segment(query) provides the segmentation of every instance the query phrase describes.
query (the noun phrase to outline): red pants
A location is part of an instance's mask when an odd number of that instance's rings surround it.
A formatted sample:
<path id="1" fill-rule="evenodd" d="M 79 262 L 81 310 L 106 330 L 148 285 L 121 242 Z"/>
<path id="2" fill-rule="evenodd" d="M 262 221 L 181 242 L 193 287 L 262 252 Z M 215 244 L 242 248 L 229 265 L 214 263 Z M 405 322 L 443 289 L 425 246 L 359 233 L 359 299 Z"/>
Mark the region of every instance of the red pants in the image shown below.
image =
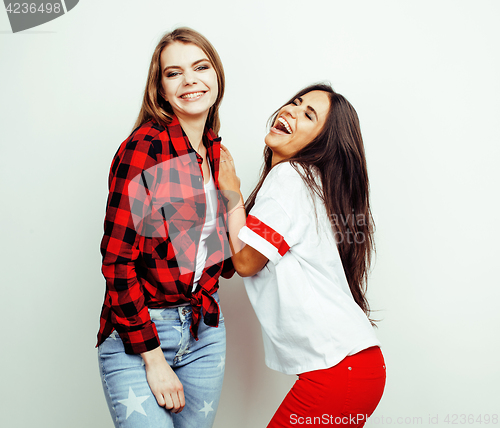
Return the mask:
<path id="1" fill-rule="evenodd" d="M 283 401 L 269 424 L 268 428 L 311 426 L 337 426 L 362 427 L 378 405 L 383 393 L 386 377 L 384 360 L 379 347 L 372 347 L 347 357 L 335 366 L 327 369 L 308 372 L 300 374 L 298 379 Z"/>

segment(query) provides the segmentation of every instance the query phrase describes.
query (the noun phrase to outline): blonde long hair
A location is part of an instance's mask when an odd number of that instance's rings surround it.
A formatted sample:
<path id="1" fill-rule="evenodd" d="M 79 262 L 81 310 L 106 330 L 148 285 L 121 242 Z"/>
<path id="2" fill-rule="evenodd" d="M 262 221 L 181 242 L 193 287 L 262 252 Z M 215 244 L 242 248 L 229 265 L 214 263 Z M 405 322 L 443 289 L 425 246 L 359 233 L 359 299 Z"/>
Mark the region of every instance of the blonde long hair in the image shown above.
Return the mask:
<path id="1" fill-rule="evenodd" d="M 161 83 L 161 68 L 160 57 L 163 50 L 170 44 L 174 42 L 179 42 L 187 44 L 193 44 L 197 46 L 206 54 L 216 73 L 218 84 L 218 95 L 214 104 L 210 109 L 207 119 L 206 126 L 218 134 L 220 128 L 219 107 L 224 94 L 225 84 L 225 78 L 222 63 L 217 52 L 210 42 L 202 35 L 194 30 L 186 27 L 180 27 L 164 35 L 156 47 L 151 60 L 147 81 L 142 104 L 134 129 L 140 126 L 151 119 L 155 120 L 158 124 L 167 125 L 172 121 L 174 114 L 170 105 L 164 98 L 161 93 L 162 88 Z"/>

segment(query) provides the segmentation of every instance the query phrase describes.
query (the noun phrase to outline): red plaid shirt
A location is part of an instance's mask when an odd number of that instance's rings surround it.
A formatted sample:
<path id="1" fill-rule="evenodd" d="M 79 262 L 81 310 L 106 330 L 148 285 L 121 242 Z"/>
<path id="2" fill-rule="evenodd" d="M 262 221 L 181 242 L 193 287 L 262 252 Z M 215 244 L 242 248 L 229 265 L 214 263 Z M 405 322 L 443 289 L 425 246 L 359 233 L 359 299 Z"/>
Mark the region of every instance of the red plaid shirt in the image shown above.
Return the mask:
<path id="1" fill-rule="evenodd" d="M 160 343 L 154 323 L 150 319 L 148 308 L 163 308 L 189 303 L 192 307 L 193 320 L 190 333 L 196 338 L 202 311 L 206 325 L 218 327 L 219 307 L 211 295 L 217 290 L 219 276 L 230 277 L 234 272 L 230 259 L 230 252 L 227 240 L 224 200 L 218 191 L 216 231 L 206 240 L 208 251 L 205 267 L 195 292 L 192 291 L 197 252 L 205 216 L 206 203 L 201 165 L 203 160 L 192 147 L 176 117 L 166 128 L 151 121 L 138 128 L 122 143 L 115 156 L 110 170 L 108 199 L 101 250 L 103 258 L 102 271 L 106 281 L 106 291 L 101 316 L 97 347 L 116 329 L 124 344 L 126 353 L 138 354 L 158 347 Z M 203 138 L 217 190 L 220 156 L 220 141 L 211 130 L 206 130 Z"/>

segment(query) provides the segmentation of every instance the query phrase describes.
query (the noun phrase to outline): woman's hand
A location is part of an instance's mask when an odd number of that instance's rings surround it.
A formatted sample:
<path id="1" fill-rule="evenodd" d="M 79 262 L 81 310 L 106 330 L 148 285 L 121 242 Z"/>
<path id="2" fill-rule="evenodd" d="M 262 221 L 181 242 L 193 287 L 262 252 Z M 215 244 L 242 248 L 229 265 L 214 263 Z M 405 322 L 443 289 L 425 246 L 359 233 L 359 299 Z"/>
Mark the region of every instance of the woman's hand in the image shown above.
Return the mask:
<path id="1" fill-rule="evenodd" d="M 229 151 L 225 146 L 221 144 L 221 149 L 219 173 L 219 186 L 225 198 L 228 199 L 228 212 L 239 203 L 243 201 L 240 191 L 240 179 L 237 177 L 233 160 Z"/>
<path id="2" fill-rule="evenodd" d="M 177 376 L 165 359 L 164 355 L 160 347 L 153 350 L 142 353 L 141 355 L 145 363 L 147 379 L 149 386 L 155 397 L 159 406 L 163 407 L 175 413 L 182 411 L 185 405 L 185 399 L 182 385 Z"/>
<path id="3" fill-rule="evenodd" d="M 228 205 L 228 221 L 229 241 L 232 253 L 232 259 L 234 267 L 240 276 L 251 276 L 258 272 L 264 267 L 268 260 L 266 257 L 250 246 L 243 243 L 238 237 L 238 233 L 245 224 L 246 220 L 243 198 L 240 191 L 240 181 L 236 174 L 232 157 L 229 151 L 225 146 L 221 145 L 221 157 L 219 173 L 219 186 L 224 196 L 229 200 Z"/>

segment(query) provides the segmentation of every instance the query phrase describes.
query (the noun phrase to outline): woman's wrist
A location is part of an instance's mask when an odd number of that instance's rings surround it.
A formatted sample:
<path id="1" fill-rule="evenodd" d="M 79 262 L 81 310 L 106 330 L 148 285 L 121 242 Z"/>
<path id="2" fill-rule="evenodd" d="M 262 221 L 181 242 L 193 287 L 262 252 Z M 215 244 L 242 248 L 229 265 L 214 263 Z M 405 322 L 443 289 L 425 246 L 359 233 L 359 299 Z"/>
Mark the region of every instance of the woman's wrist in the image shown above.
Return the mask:
<path id="1" fill-rule="evenodd" d="M 235 207 L 228 211 L 228 216 L 231 216 L 236 210 L 240 209 L 244 209 L 246 207 L 241 199 L 238 204 Z"/>
<path id="2" fill-rule="evenodd" d="M 155 349 L 141 353 L 141 357 L 142 357 L 146 367 L 158 364 L 162 364 L 166 361 L 163 353 L 160 347 L 155 348 Z"/>
<path id="3" fill-rule="evenodd" d="M 237 191 L 231 190 L 225 190 L 221 192 L 223 192 L 223 196 L 227 199 L 227 211 L 230 212 L 237 207 L 241 205 L 244 205 L 243 198 L 239 189 Z"/>

